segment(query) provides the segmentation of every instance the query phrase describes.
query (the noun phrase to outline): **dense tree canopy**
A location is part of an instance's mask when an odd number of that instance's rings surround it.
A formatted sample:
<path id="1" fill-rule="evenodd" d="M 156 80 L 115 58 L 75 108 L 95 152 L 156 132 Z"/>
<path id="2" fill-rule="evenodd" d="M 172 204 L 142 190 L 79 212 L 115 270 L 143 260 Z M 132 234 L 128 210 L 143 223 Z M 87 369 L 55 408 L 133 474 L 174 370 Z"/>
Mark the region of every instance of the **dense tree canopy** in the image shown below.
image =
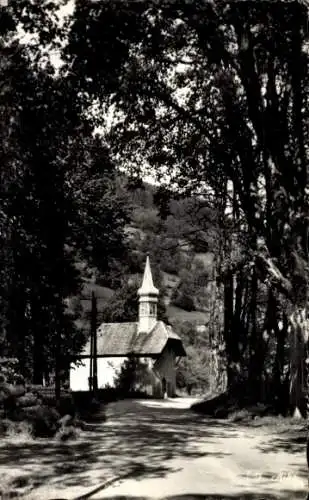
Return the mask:
<path id="1" fill-rule="evenodd" d="M 93 136 L 93 130 L 83 113 L 69 77 L 56 75 L 53 67 L 41 64 L 38 51 L 36 60 L 28 49 L 14 39 L 14 23 L 8 24 L 8 20 L 1 28 L 6 32 L 0 45 L 2 66 L 0 95 L 1 117 L 1 228 L 1 311 L 2 351 L 18 358 L 22 373 L 39 383 L 51 373 L 67 367 L 69 358 L 81 348 L 84 337 L 74 326 L 75 314 L 67 308 L 67 299 L 79 292 L 81 281 L 76 265 L 83 258 L 103 274 L 108 271 L 111 259 L 119 259 L 124 253 L 123 228 L 128 215 L 116 188 L 115 168 L 101 139 Z M 24 15 L 21 19 L 23 24 L 32 30 L 44 23 L 42 29 L 51 29 L 47 19 L 41 19 L 41 14 L 48 16 L 48 11 L 24 1 Z M 12 10 L 21 8 L 20 4 L 12 4 Z"/>
<path id="2" fill-rule="evenodd" d="M 307 100 L 306 87 L 308 57 L 305 49 L 307 12 L 304 7 L 296 3 L 269 5 L 250 2 L 227 4 L 167 5 L 160 8 L 151 4 L 123 4 L 116 12 L 110 2 L 77 2 L 75 20 L 70 34 L 68 50 L 72 58 L 72 68 L 90 96 L 99 98 L 105 106 L 112 103 L 121 114 L 110 135 L 114 148 L 123 161 L 140 170 L 140 159 L 166 172 L 179 188 L 200 190 L 208 184 L 221 198 L 227 181 L 231 180 L 239 210 L 244 214 L 251 237 L 251 247 L 255 250 L 261 239 L 266 252 L 274 259 L 280 258 L 281 271 L 297 282 L 294 292 L 300 289 L 297 268 L 305 258 L 306 219 L 304 209 L 306 202 L 306 148 L 305 117 Z M 110 57 L 112 46 L 118 58 Z M 291 247 L 295 256 L 291 259 Z"/>
<path id="3" fill-rule="evenodd" d="M 116 6 L 108 2 L 86 2 L 78 1 L 70 34 L 67 54 L 72 73 L 83 89 L 84 105 L 98 98 L 102 110 L 113 107 L 115 119 L 106 136 L 115 158 L 134 172 L 141 172 L 146 165 L 155 167 L 157 174 L 180 192 L 201 194 L 211 199 L 220 217 L 223 234 L 219 272 L 224 275 L 225 335 L 229 365 L 238 370 L 244 344 L 249 354 L 249 373 L 259 373 L 251 382 L 259 385 L 262 379 L 263 327 L 258 314 L 258 289 L 263 281 L 268 285 L 268 300 L 282 301 L 281 292 L 288 300 L 285 310 L 294 326 L 299 323 L 304 341 L 307 333 L 303 322 L 306 307 L 308 272 L 308 136 L 306 127 L 308 96 L 307 9 L 299 3 L 213 2 L 174 4 L 130 3 Z M 94 116 L 95 123 L 102 123 L 101 114 Z M 292 373 L 299 361 L 291 361 Z M 242 307 L 246 301 L 245 315 Z"/>
<path id="4" fill-rule="evenodd" d="M 248 394 L 261 394 L 266 380 L 272 377 L 282 385 L 287 361 L 291 380 L 299 380 L 307 332 L 308 254 L 308 48 L 306 7 L 299 3 L 232 2 L 165 3 L 149 2 L 114 2 L 77 0 L 71 22 L 57 23 L 57 9 L 62 2 L 12 1 L 2 18 L 0 29 L 7 39 L 19 22 L 27 32 L 35 34 L 26 56 L 20 52 L 18 42 L 2 48 L 5 82 L 1 87 L 1 100 L 11 104 L 0 125 L 6 161 L 10 168 L 3 169 L 7 204 L 1 213 L 2 237 L 14 248 L 24 249 L 22 255 L 2 250 L 7 273 L 18 290 L 11 295 L 17 308 L 29 309 L 23 290 L 30 288 L 34 310 L 42 309 L 29 276 L 21 273 L 21 258 L 41 262 L 33 276 L 44 276 L 54 291 L 62 285 L 55 280 L 57 266 L 64 265 L 67 288 L 61 299 L 78 285 L 72 262 L 76 254 L 104 270 L 118 248 L 126 215 L 114 186 L 112 161 L 135 178 L 149 167 L 166 186 L 156 193 L 164 221 L 152 210 L 150 222 L 141 211 L 135 211 L 136 224 L 154 226 L 157 231 L 139 246 L 158 247 L 157 240 L 162 229 L 184 234 L 184 228 L 176 227 L 173 212 L 178 209 L 176 200 L 172 211 L 166 193 L 188 196 L 193 193 L 203 211 L 202 220 L 193 229 L 191 240 L 197 252 L 211 244 L 215 257 L 216 296 L 223 306 L 214 307 L 214 317 L 223 316 L 229 384 L 245 375 L 250 380 Z M 62 54 L 63 66 L 57 74 L 48 62 L 48 54 L 53 48 Z M 2 285 L 3 311 L 10 311 L 7 279 Z M 96 126 L 101 127 L 105 143 L 91 135 Z M 45 229 L 57 218 L 61 230 L 50 232 Z M 4 332 L 10 323 L 9 315 L 2 311 Z M 40 165 L 44 162 L 48 184 L 44 182 Z M 178 264 L 169 262 L 169 270 L 174 273 Z M 51 254 L 60 256 L 51 266 Z M 12 85 L 19 90 L 13 100 Z M 32 219 L 40 233 L 33 232 Z M 290 360 L 285 354 L 292 345 Z M 209 238 L 209 226 L 216 229 Z M 176 251 L 175 259 L 183 265 Z M 21 116 L 25 126 L 19 127 Z M 26 209 L 18 210 L 22 202 Z M 174 244 L 177 237 L 168 239 Z"/>

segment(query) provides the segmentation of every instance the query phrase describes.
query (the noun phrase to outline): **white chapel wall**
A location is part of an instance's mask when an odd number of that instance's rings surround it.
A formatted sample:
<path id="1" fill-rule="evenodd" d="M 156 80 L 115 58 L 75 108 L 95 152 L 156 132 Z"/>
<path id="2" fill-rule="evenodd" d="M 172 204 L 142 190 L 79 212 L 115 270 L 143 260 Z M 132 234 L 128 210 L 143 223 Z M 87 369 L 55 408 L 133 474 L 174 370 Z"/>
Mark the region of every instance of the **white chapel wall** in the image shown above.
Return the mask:
<path id="1" fill-rule="evenodd" d="M 114 380 L 122 366 L 126 358 L 122 357 L 117 358 L 113 357 L 114 358 L 98 358 L 97 365 L 98 387 L 103 388 L 107 386 L 114 388 L 115 386 Z M 90 359 L 84 359 L 79 367 L 71 363 L 70 372 L 70 387 L 72 391 L 89 391 L 88 380 L 90 372 Z"/>
<path id="2" fill-rule="evenodd" d="M 140 384 L 140 389 L 146 389 L 147 393 L 156 397 L 160 397 L 161 385 L 163 376 L 170 385 L 171 392 L 175 394 L 176 388 L 175 354 L 171 349 L 165 348 L 161 355 L 156 361 L 149 358 L 141 358 L 142 361 L 148 364 L 149 368 L 147 379 Z M 107 386 L 112 388 L 116 387 L 114 381 L 124 362 L 128 358 L 122 357 L 117 358 L 113 357 L 111 358 L 98 358 L 97 363 L 98 387 L 103 388 Z M 89 359 L 84 359 L 79 367 L 73 364 L 70 366 L 70 387 L 72 391 L 89 391 L 88 381 L 90 364 Z"/>

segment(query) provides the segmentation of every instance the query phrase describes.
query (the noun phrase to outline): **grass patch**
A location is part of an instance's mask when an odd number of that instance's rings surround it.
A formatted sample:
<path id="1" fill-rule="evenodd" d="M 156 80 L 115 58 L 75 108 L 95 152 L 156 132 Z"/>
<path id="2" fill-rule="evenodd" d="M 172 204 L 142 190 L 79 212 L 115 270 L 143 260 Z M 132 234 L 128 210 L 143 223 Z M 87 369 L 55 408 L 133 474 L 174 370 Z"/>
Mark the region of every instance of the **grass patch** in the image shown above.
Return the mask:
<path id="1" fill-rule="evenodd" d="M 233 423 L 238 423 L 254 428 L 265 428 L 277 433 L 281 433 L 288 432 L 292 430 L 301 432 L 306 434 L 307 430 L 307 425 L 305 420 L 299 420 L 292 417 L 285 417 L 281 415 L 269 415 L 261 416 L 255 415 L 247 409 L 241 409 L 230 414 L 227 420 Z"/>
<path id="2" fill-rule="evenodd" d="M 24 421 L 16 422 L 8 420 L 6 422 L 6 431 L 4 435 L 11 444 L 18 444 L 32 442 L 34 439 L 32 431 L 32 426 L 30 422 Z"/>
<path id="3" fill-rule="evenodd" d="M 252 422 L 253 418 L 254 418 L 252 414 L 246 409 L 242 409 L 232 413 L 229 415 L 228 420 L 233 423 L 237 423 L 238 422 L 243 423 Z"/>
<path id="4" fill-rule="evenodd" d="M 305 420 L 299 420 L 292 417 L 284 417 L 280 415 L 278 416 L 272 416 L 256 417 L 251 420 L 250 424 L 254 427 L 264 427 L 273 428 L 278 432 L 286 430 L 297 429 L 305 431 L 307 430 L 307 425 Z"/>
<path id="5" fill-rule="evenodd" d="M 209 318 L 209 314 L 205 312 L 199 311 L 193 311 L 189 312 L 176 306 L 171 305 L 167 307 L 167 313 L 168 317 L 171 322 L 176 321 L 183 321 L 196 322 L 201 324 L 205 324 Z"/>

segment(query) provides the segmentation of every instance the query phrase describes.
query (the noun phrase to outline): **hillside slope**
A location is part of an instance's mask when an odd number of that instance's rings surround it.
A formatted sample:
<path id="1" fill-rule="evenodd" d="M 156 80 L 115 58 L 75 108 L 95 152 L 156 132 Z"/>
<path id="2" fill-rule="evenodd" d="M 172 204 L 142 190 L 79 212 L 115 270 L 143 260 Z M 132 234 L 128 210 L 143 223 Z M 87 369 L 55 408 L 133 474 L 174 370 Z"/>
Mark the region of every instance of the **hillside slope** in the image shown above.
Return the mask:
<path id="1" fill-rule="evenodd" d="M 153 186 L 145 184 L 142 188 L 127 192 L 131 215 L 131 223 L 125 228 L 128 250 L 128 256 L 125 262 L 118 263 L 117 273 L 121 278 L 116 286 L 112 270 L 110 276 L 99 276 L 95 273 L 85 272 L 83 289 L 79 298 L 82 311 L 82 317 L 79 324 L 89 329 L 89 314 L 91 306 L 91 293 L 94 292 L 98 300 L 98 321 L 104 320 L 104 310 L 112 298 L 116 290 L 129 280 L 141 281 L 146 255 L 150 256 L 154 279 L 164 300 L 168 319 L 172 324 L 176 322 L 190 322 L 200 325 L 208 323 L 211 305 L 209 301 L 212 291 L 214 253 L 212 249 L 214 238 L 213 216 L 200 200 L 190 199 L 170 201 L 164 217 L 160 215 L 159 210 L 155 203 L 155 190 Z"/>

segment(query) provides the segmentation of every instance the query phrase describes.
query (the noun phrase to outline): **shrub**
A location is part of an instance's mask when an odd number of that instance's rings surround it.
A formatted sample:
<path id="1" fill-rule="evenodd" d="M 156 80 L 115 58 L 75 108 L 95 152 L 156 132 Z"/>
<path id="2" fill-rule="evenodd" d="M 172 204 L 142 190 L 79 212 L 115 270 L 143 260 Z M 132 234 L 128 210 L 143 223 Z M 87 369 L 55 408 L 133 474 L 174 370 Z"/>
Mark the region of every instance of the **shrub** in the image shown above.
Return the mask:
<path id="1" fill-rule="evenodd" d="M 25 386 L 16 386 L 3 382 L 0 386 L 0 404 L 4 412 L 4 415 L 9 418 L 14 418 L 15 413 L 18 406 L 18 399 L 23 396 L 24 396 L 25 392 Z"/>
<path id="2" fill-rule="evenodd" d="M 61 390 L 60 401 L 57 402 L 56 400 L 54 387 L 48 387 L 36 386 L 32 385 L 27 388 L 42 401 L 44 405 L 48 406 L 52 408 L 56 408 L 62 417 L 67 414 L 74 416 L 76 411 L 73 395 L 71 391 Z"/>
<path id="3" fill-rule="evenodd" d="M 37 406 L 27 407 L 22 410 L 24 420 L 30 422 L 32 426 L 32 434 L 36 437 L 51 437 L 55 435 L 60 426 L 59 422 L 60 418 L 60 414 L 53 408 L 49 407 L 45 405 L 35 405 Z"/>
<path id="4" fill-rule="evenodd" d="M 17 399 L 17 405 L 22 408 L 25 407 L 35 406 L 38 402 L 38 397 L 31 392 L 29 392 Z"/>
<path id="5" fill-rule="evenodd" d="M 133 212 L 132 217 L 132 221 L 136 226 L 144 231 L 150 231 L 156 233 L 160 230 L 160 220 L 158 216 L 158 210 L 151 208 L 136 208 Z"/>
<path id="6" fill-rule="evenodd" d="M 229 415 L 229 420 L 232 422 L 239 422 L 251 420 L 253 417 L 248 410 L 249 409 L 239 409 L 241 410 L 237 410 Z"/>
<path id="7" fill-rule="evenodd" d="M 68 414 L 74 417 L 76 413 L 76 409 L 74 403 L 73 396 L 70 394 L 66 395 L 63 395 L 60 399 L 59 405 L 57 408 L 61 416 Z"/>
<path id="8" fill-rule="evenodd" d="M 115 380 L 115 385 L 121 394 L 131 394 L 144 385 L 148 372 L 146 363 L 143 363 L 140 359 L 133 356 L 130 356 L 123 364 L 119 373 Z"/>
<path id="9" fill-rule="evenodd" d="M 17 422 L 7 421 L 7 425 L 6 434 L 9 438 L 10 442 L 15 441 L 28 441 L 33 439 L 33 429 L 31 423 L 27 421 L 23 421 Z"/>
<path id="10" fill-rule="evenodd" d="M 15 358 L 1 357 L 0 360 L 0 383 L 5 382 L 12 384 L 12 383 L 16 383 L 20 384 L 24 382 L 23 377 L 19 375 L 17 370 L 18 366 L 18 360 Z"/>
<path id="11" fill-rule="evenodd" d="M 196 310 L 195 304 L 194 301 L 194 297 L 191 295 L 189 295 L 185 292 L 179 291 L 177 290 L 173 293 L 172 298 L 172 304 L 188 312 L 191 312 Z"/>

